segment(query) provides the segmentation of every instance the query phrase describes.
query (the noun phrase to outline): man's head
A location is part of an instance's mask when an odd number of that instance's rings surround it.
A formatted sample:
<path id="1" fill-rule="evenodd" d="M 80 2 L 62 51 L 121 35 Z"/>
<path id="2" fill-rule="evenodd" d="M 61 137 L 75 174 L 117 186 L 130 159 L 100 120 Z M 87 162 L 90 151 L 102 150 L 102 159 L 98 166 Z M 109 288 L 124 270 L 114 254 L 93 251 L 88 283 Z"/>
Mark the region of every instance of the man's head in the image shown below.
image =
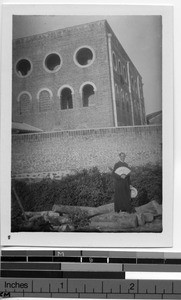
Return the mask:
<path id="1" fill-rule="evenodd" d="M 124 162 L 126 157 L 125 153 L 124 152 L 120 152 L 122 153 L 119 153 L 119 157 L 120 161 Z"/>

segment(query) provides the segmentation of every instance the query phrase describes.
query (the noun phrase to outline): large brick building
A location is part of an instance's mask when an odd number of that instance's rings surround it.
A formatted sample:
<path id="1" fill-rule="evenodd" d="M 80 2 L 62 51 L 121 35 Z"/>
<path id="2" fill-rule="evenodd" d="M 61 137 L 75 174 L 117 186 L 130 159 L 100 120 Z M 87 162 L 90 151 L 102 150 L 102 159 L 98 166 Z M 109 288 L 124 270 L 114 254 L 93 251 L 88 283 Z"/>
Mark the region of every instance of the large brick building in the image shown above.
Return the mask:
<path id="1" fill-rule="evenodd" d="M 142 78 L 118 40 L 106 20 L 102 20 L 96 22 L 62 29 L 32 36 L 17 39 L 13 41 L 13 74 L 12 117 L 14 122 L 22 122 L 46 131 L 79 129 L 142 125 L 146 124 L 145 113 Z"/>

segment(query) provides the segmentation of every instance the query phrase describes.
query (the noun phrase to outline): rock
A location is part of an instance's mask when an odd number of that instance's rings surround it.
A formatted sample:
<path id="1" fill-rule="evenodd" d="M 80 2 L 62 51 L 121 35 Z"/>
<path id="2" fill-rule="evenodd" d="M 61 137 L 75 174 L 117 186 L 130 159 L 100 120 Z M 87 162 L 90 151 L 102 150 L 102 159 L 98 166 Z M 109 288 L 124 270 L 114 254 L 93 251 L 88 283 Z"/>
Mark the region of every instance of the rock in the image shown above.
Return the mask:
<path id="1" fill-rule="evenodd" d="M 145 217 L 145 222 L 148 223 L 149 223 L 153 222 L 154 218 L 154 215 L 150 213 L 143 213 L 144 219 Z"/>
<path id="2" fill-rule="evenodd" d="M 93 217 L 92 219 L 91 217 L 91 225 L 95 224 L 96 223 L 100 223 L 104 224 L 112 222 L 113 225 L 114 223 L 114 227 L 112 224 L 113 227 L 126 228 L 137 227 L 138 224 L 137 217 L 135 214 L 129 214 L 124 212 L 116 213 L 112 212 L 112 213 L 105 214 Z M 108 227 L 108 224 L 107 225 Z"/>
<path id="3" fill-rule="evenodd" d="M 150 213 L 154 216 L 157 216 L 162 214 L 162 205 L 159 205 L 157 201 L 154 200 L 146 204 L 135 208 L 136 212 L 139 213 Z"/>
<path id="4" fill-rule="evenodd" d="M 138 225 L 141 226 L 143 226 L 146 222 L 144 215 L 145 214 L 139 213 L 134 214 L 136 215 L 138 221 Z"/>

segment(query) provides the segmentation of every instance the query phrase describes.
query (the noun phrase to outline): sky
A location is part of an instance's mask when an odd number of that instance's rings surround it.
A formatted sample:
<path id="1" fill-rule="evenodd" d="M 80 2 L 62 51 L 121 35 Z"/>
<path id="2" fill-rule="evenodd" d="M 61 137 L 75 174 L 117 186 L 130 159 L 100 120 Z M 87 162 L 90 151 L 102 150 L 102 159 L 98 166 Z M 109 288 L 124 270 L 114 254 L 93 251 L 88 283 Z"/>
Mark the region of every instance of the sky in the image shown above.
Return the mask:
<path id="1" fill-rule="evenodd" d="M 143 83 L 143 88 L 145 103 L 146 114 L 161 110 L 162 108 L 162 21 L 160 16 L 122 16 L 118 15 L 110 16 L 105 15 L 97 16 L 88 15 L 64 16 L 66 15 L 58 16 L 25 16 L 14 16 L 13 21 L 13 38 L 18 38 L 32 35 L 54 30 L 92 22 L 94 21 L 106 19 L 116 35 L 121 44 L 136 67 L 142 77 Z"/>

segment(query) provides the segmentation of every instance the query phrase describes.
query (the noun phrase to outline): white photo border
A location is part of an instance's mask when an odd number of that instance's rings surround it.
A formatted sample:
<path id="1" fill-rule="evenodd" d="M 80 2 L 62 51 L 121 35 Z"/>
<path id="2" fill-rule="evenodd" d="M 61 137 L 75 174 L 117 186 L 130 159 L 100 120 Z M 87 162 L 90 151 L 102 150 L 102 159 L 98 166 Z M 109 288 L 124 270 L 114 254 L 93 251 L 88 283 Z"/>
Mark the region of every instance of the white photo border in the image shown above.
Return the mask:
<path id="1" fill-rule="evenodd" d="M 40 5 L 2 5 L 2 39 L 1 72 L 1 153 L 0 195 L 1 201 L 1 246 L 36 246 L 88 248 L 106 248 L 167 247 L 172 247 L 173 231 L 173 6 L 169 5 L 164 6 L 148 5 L 73 5 L 50 5 L 45 4 Z M 163 131 L 162 135 L 163 149 L 162 157 L 163 165 L 163 231 L 160 233 L 88 233 L 67 232 L 69 233 L 24 232 L 12 233 L 11 230 L 11 109 L 12 87 L 12 15 L 87 15 L 87 11 L 89 15 L 153 15 L 158 15 L 162 16 L 162 91 Z"/>

